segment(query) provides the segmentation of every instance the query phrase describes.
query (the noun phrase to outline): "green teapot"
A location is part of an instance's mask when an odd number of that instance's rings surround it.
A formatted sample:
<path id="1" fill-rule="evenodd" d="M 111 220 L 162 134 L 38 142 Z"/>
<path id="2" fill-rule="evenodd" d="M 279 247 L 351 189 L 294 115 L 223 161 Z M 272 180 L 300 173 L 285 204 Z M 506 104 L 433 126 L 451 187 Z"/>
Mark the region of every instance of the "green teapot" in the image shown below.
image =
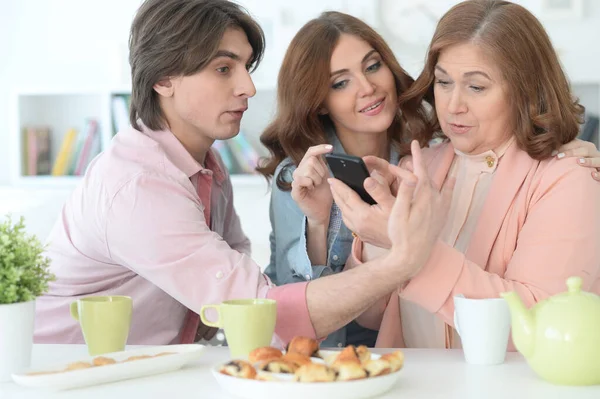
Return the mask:
<path id="1" fill-rule="evenodd" d="M 587 292 L 581 292 L 582 281 L 581 277 L 569 277 L 566 282 L 568 291 L 553 296 L 539 302 L 528 310 L 516 292 L 507 292 L 500 294 L 507 302 L 510 310 L 512 322 L 512 337 L 515 347 L 526 359 L 531 368 L 542 378 L 548 382 L 560 385 L 593 385 L 600 384 L 600 296 Z"/>

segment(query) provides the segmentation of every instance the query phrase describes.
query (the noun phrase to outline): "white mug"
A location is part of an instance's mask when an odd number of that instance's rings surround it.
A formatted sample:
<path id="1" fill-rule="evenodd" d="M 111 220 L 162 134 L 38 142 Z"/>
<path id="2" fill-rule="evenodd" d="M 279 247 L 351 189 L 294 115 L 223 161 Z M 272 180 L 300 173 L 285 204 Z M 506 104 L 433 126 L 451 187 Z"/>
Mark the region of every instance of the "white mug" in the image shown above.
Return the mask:
<path id="1" fill-rule="evenodd" d="M 455 328 L 460 336 L 466 362 L 470 364 L 481 365 L 491 365 L 503 363 L 505 359 L 510 331 L 511 321 L 509 309 L 506 302 L 503 298 L 470 299 L 461 294 L 453 297 L 455 306 L 454 319 Z"/>

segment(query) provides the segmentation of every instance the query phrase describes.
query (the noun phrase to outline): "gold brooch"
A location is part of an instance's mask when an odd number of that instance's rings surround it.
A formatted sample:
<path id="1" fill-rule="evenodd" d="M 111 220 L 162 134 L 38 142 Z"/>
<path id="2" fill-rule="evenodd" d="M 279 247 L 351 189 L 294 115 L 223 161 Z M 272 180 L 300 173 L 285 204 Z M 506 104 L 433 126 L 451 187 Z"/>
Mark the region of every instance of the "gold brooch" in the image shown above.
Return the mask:
<path id="1" fill-rule="evenodd" d="M 488 156 L 487 155 L 486 160 L 488 167 L 492 168 L 494 166 L 495 160 L 492 156 Z"/>

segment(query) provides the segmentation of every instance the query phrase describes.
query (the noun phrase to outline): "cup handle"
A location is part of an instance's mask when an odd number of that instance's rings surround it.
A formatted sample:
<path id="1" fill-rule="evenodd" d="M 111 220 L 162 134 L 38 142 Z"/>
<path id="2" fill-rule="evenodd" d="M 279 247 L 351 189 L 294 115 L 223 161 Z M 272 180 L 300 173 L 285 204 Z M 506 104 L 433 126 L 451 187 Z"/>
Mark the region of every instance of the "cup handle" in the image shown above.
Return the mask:
<path id="1" fill-rule="evenodd" d="M 79 321 L 78 307 L 78 303 L 77 301 L 70 303 L 70 311 L 71 315 L 75 320 Z"/>
<path id="2" fill-rule="evenodd" d="M 461 335 L 458 324 L 457 313 L 455 309 L 454 311 L 454 327 L 459 335 L 459 336 Z"/>
<path id="3" fill-rule="evenodd" d="M 221 328 L 220 321 L 221 321 L 220 310 L 219 312 L 220 306 L 218 305 L 205 305 L 201 307 L 199 315 L 201 320 L 203 324 L 210 327 Z M 208 321 L 205 315 L 205 311 L 212 308 L 216 310 L 218 315 L 217 321 L 216 322 L 212 322 Z"/>

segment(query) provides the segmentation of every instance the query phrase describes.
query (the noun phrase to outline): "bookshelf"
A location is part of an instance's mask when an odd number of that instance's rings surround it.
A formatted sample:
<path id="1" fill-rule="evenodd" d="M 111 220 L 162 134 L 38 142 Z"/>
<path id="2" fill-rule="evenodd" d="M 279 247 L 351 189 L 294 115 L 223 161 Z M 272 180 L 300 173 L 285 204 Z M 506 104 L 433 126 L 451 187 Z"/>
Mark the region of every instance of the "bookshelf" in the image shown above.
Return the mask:
<path id="1" fill-rule="evenodd" d="M 50 142 L 49 161 L 52 166 L 58 158 L 61 146 L 69 129 L 75 129 L 80 132 L 86 129 L 86 120 L 92 119 L 97 121 L 98 145 L 96 151 L 104 150 L 109 146 L 115 130 L 115 119 L 119 112 L 127 124 L 128 109 L 116 110 L 114 106 L 114 99 L 127 97 L 131 93 L 128 87 L 109 88 L 88 88 L 72 90 L 39 88 L 23 90 L 14 93 L 14 120 L 11 147 L 15 149 L 11 171 L 11 179 L 14 184 L 29 187 L 49 188 L 54 187 L 74 187 L 82 178 L 66 173 L 56 176 L 47 173 L 30 175 L 28 165 L 28 145 L 25 131 L 27 127 L 46 127 L 49 131 Z M 260 144 L 259 136 L 274 115 L 276 96 L 275 88 L 271 86 L 258 86 L 257 95 L 249 100 L 249 108 L 242 122 L 241 130 L 248 143 L 259 157 L 266 155 L 266 149 Z M 572 80 L 572 91 L 586 108 L 586 121 L 591 116 L 600 116 L 600 79 Z M 230 171 L 233 185 L 244 187 L 268 187 L 263 177 L 256 174 L 244 173 L 237 168 Z M 590 140 L 599 146 L 600 138 L 597 128 Z"/>
<path id="2" fill-rule="evenodd" d="M 127 87 L 93 88 L 71 90 L 51 89 L 43 88 L 20 90 L 14 94 L 14 121 L 11 147 L 15 148 L 11 176 L 12 184 L 29 187 L 74 187 L 81 179 L 85 167 L 95 155 L 109 146 L 119 124 L 128 124 L 128 97 L 131 90 Z M 249 108 L 242 121 L 241 130 L 244 143 L 237 145 L 238 153 L 234 154 L 230 149 L 232 145 L 231 140 L 216 143 L 225 147 L 233 161 L 228 164 L 233 184 L 242 187 L 268 187 L 263 176 L 253 173 L 253 163 L 258 157 L 266 155 L 266 151 L 260 143 L 259 136 L 273 115 L 276 95 L 274 86 L 257 87 L 257 95 L 249 101 Z M 57 160 L 61 159 L 61 149 L 68 138 L 71 128 L 76 131 L 62 171 L 56 169 Z M 97 122 L 97 130 L 93 139 L 85 136 L 91 136 L 90 120 Z M 49 143 L 44 142 L 45 138 L 40 139 L 39 131 L 48 130 Z M 86 139 L 89 141 L 87 152 L 81 155 Z M 47 154 L 39 155 L 40 149 L 49 146 Z M 78 162 L 85 166 L 77 171 L 77 157 L 83 158 Z M 48 158 L 50 167 L 44 167 L 44 162 L 44 157 Z M 244 159 L 247 163 L 243 169 L 240 166 Z"/>

